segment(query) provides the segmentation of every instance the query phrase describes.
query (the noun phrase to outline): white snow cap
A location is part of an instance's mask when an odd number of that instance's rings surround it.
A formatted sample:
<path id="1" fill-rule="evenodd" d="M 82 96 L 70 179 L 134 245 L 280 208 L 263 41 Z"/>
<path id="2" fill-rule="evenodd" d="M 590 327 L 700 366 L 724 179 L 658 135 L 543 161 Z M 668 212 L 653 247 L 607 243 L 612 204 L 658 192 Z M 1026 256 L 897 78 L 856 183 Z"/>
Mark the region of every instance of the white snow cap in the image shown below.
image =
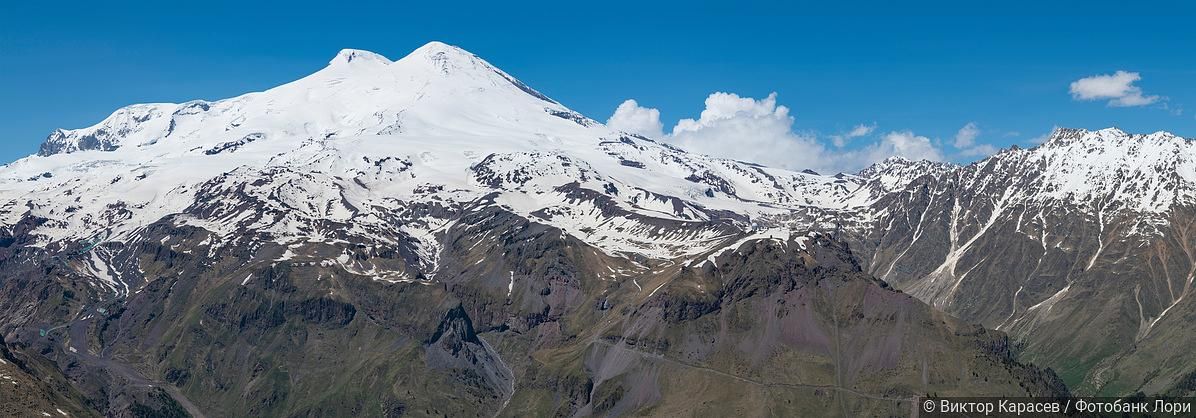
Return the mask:
<path id="1" fill-rule="evenodd" d="M 441 68 L 451 63 L 456 67 L 460 67 L 462 63 L 482 63 L 480 58 L 471 53 L 460 48 L 437 41 L 431 41 L 416 49 L 398 61 L 393 61 L 382 55 L 371 51 L 356 49 L 342 49 L 328 64 L 334 66 L 347 64 L 352 65 L 369 65 L 384 66 L 399 62 L 409 63 L 416 61 L 432 64 Z M 488 64 L 483 67 L 490 67 Z"/>
<path id="2" fill-rule="evenodd" d="M 348 64 L 352 64 L 356 65 L 363 64 L 375 64 L 388 65 L 392 63 L 390 60 L 380 54 L 368 51 L 355 49 L 342 49 L 333 59 L 329 61 L 329 65 Z"/>
<path id="3" fill-rule="evenodd" d="M 37 155 L 0 167 L 0 227 L 14 225 L 28 214 L 49 220 L 35 229 L 39 246 L 103 235 L 108 240 L 135 241 L 144 226 L 179 213 L 178 222 L 204 228 L 223 238 L 242 235 L 236 228 L 270 233 L 282 242 L 331 239 L 318 228 L 324 220 L 350 223 L 366 237 L 397 228 L 420 242 L 421 260 L 435 265 L 437 236 L 454 218 L 432 212 L 394 223 L 391 212 L 375 212 L 402 202 L 444 202 L 445 208 L 489 200 L 525 217 L 556 226 L 604 251 L 662 257 L 698 254 L 730 238 L 714 219 L 778 219 L 815 206 L 838 211 L 861 210 L 881 192 L 897 190 L 935 166 L 891 160 L 878 187 L 864 187 L 869 179 L 796 172 L 703 155 L 613 130 L 563 106 L 471 53 L 440 42 L 430 42 L 396 61 L 365 50 L 343 49 L 324 68 L 292 82 L 263 91 L 221 100 L 128 106 L 89 128 L 55 131 Z M 1191 199 L 1196 160 L 1192 143 L 1158 135 L 1113 140 L 1125 133 L 1110 131 L 1064 131 L 1079 138 L 1073 146 L 1018 151 L 1028 166 L 1042 166 L 1042 186 L 1032 198 L 1087 202 L 1115 190 L 1136 208 L 1158 212 L 1180 199 Z M 673 230 L 658 227 L 659 218 L 686 224 Z M 259 206 L 248 209 L 239 199 L 251 198 Z"/>
<path id="4" fill-rule="evenodd" d="M 472 57 L 475 56 L 471 53 L 455 46 L 438 41 L 431 41 L 414 50 L 409 56 L 420 55 L 430 56 L 439 53 L 449 53 L 460 54 Z"/>

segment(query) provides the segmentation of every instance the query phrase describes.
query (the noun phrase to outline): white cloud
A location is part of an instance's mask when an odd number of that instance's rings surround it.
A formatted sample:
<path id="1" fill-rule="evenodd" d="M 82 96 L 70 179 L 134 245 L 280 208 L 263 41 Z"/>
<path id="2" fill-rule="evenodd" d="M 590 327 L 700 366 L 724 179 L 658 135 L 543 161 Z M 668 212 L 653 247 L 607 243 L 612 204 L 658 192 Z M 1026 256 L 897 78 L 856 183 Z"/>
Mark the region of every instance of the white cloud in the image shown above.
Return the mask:
<path id="1" fill-rule="evenodd" d="M 864 136 L 869 134 L 876 129 L 876 124 L 870 125 L 866 125 L 860 124 L 853 128 L 847 135 L 850 137 L 857 137 Z"/>
<path id="2" fill-rule="evenodd" d="M 781 122 L 786 125 L 792 125 L 793 118 L 789 116 L 787 107 L 776 105 L 776 93 L 771 93 L 766 99 L 758 100 L 747 97 L 741 97 L 732 93 L 715 92 L 705 99 L 705 109 L 701 112 L 699 120 L 689 119 L 681 119 L 673 129 L 673 136 L 688 131 L 693 132 L 727 123 L 735 123 L 739 121 Z"/>
<path id="3" fill-rule="evenodd" d="M 969 148 L 975 145 L 975 139 L 980 135 L 980 130 L 974 122 L 969 122 L 960 129 L 955 136 L 954 145 L 955 147 L 960 149 Z"/>
<path id="4" fill-rule="evenodd" d="M 1161 108 L 1169 113 L 1174 116 L 1183 116 L 1184 110 L 1182 104 L 1174 106 L 1169 105 L 1166 101 L 1160 103 Z"/>
<path id="5" fill-rule="evenodd" d="M 1145 96 L 1140 87 L 1133 85 L 1142 78 L 1139 73 L 1119 70 L 1112 74 L 1098 75 L 1082 78 L 1070 84 L 1070 93 L 1075 100 L 1103 100 L 1108 99 L 1107 105 L 1115 107 L 1127 107 L 1148 105 L 1158 101 L 1161 97 L 1156 95 Z"/>
<path id="6" fill-rule="evenodd" d="M 959 129 L 954 138 L 953 146 L 959 151 L 959 155 L 970 157 L 982 157 L 994 154 L 998 149 L 990 144 L 977 144 L 976 139 L 981 135 L 982 131 L 975 122 L 969 122 Z"/>
<path id="7" fill-rule="evenodd" d="M 709 155 L 759 163 L 771 166 L 798 170 L 807 168 L 828 169 L 826 148 L 813 137 L 795 134 L 792 129 L 794 119 L 786 106 L 777 106 L 775 93 L 761 100 L 718 92 L 710 95 L 705 101 L 705 108 L 698 119 L 683 119 L 678 122 L 667 140 L 687 150 Z"/>
<path id="8" fill-rule="evenodd" d="M 943 154 L 928 137 L 917 135 L 908 130 L 890 132 L 884 135 L 880 141 L 864 148 L 860 154 L 854 156 L 850 155 L 846 156 L 844 163 L 848 163 L 862 166 L 893 156 L 899 156 L 913 160 L 919 160 L 924 159 L 934 161 L 944 161 Z"/>
<path id="9" fill-rule="evenodd" d="M 812 134 L 800 134 L 793 131 L 794 118 L 786 106 L 778 105 L 775 92 L 760 100 L 729 93 L 716 92 L 707 97 L 704 109 L 697 119 L 681 119 L 672 129 L 670 134 L 657 136 L 689 151 L 794 170 L 811 169 L 824 173 L 855 172 L 873 163 L 892 156 L 943 161 L 945 157 L 933 140 L 908 131 L 890 132 L 874 142 L 849 150 L 833 150 Z M 619 106 L 608 121 L 608 125 L 616 129 L 648 135 L 662 131 L 658 110 L 640 107 L 634 100 L 627 100 Z M 875 131 L 876 125 L 861 124 L 839 136 L 841 141 L 867 136 Z"/>
<path id="10" fill-rule="evenodd" d="M 606 123 L 611 128 L 655 138 L 663 137 L 663 126 L 660 120 L 660 113 L 658 109 L 642 107 L 632 98 L 621 103 Z"/>
<path id="11" fill-rule="evenodd" d="M 866 136 L 872 133 L 877 127 L 875 123 L 871 124 L 872 125 L 858 124 L 846 133 L 838 135 L 831 135 L 830 137 L 834 146 L 840 148 L 844 147 L 850 139 Z"/>

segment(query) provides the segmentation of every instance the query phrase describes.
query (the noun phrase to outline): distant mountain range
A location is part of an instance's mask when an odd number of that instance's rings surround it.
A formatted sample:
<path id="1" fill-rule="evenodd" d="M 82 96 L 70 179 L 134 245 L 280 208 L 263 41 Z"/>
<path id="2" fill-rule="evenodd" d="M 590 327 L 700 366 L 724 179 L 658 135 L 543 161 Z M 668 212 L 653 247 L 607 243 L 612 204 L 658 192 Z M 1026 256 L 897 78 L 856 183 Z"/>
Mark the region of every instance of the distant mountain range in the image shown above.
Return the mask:
<path id="1" fill-rule="evenodd" d="M 905 415 L 921 395 L 1192 394 L 1196 387 L 1196 360 L 1186 347 L 1196 340 L 1191 289 L 1196 265 L 1196 144 L 1173 135 L 1059 129 L 1038 148 L 1006 150 L 969 166 L 891 158 L 851 175 L 798 172 L 695 154 L 654 139 L 613 130 L 566 107 L 464 50 L 433 41 L 396 62 L 367 51 L 343 50 L 318 72 L 273 89 L 217 101 L 127 106 L 90 128 L 53 131 L 37 154 L 0 167 L 0 330 L 7 352 L 30 359 L 22 373 L 59 384 L 27 393 L 29 414 L 66 401 L 73 410 L 103 415 L 318 416 L 328 415 L 575 416 L 599 415 Z"/>

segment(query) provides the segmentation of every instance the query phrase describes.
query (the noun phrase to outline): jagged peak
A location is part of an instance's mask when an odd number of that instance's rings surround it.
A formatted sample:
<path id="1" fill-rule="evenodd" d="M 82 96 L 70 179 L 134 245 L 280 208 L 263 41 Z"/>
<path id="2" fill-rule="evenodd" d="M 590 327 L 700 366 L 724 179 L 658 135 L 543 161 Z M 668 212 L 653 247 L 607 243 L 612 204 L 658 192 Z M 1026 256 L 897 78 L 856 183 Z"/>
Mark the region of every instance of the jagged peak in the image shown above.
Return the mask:
<path id="1" fill-rule="evenodd" d="M 1109 127 L 1096 131 L 1102 135 L 1115 136 L 1127 136 L 1128 134 L 1124 131 L 1117 127 Z"/>
<path id="2" fill-rule="evenodd" d="M 1146 134 L 1135 134 L 1129 133 L 1117 127 L 1110 127 L 1097 130 L 1092 130 L 1077 128 L 1070 128 L 1058 127 L 1047 138 L 1043 145 L 1051 146 L 1067 144 L 1077 141 L 1104 141 L 1134 139 L 1146 139 L 1169 140 L 1176 139 L 1187 140 L 1170 132 L 1161 130 Z"/>
<path id="3" fill-rule="evenodd" d="M 939 169 L 955 166 L 955 164 L 947 162 L 932 161 L 927 159 L 912 160 L 903 156 L 898 155 L 894 155 L 872 164 L 859 171 L 856 175 L 860 177 L 867 178 L 880 174 L 889 173 L 895 171 L 904 171 L 913 168 L 926 168 L 936 172 Z"/>
<path id="4" fill-rule="evenodd" d="M 141 125 L 151 120 L 170 114 L 181 106 L 177 103 L 146 103 L 129 105 L 118 109 L 96 124 L 86 127 L 74 129 L 57 128 L 47 136 L 40 146 L 36 155 L 43 157 L 58 154 L 94 149 L 110 151 L 119 147 L 124 136 L 141 129 Z M 193 101 L 186 104 L 202 102 Z"/>
<path id="5" fill-rule="evenodd" d="M 1076 128 L 1056 127 L 1048 136 L 1044 144 L 1055 143 L 1055 142 L 1064 141 L 1081 138 L 1089 133 L 1089 131 L 1085 129 Z"/>

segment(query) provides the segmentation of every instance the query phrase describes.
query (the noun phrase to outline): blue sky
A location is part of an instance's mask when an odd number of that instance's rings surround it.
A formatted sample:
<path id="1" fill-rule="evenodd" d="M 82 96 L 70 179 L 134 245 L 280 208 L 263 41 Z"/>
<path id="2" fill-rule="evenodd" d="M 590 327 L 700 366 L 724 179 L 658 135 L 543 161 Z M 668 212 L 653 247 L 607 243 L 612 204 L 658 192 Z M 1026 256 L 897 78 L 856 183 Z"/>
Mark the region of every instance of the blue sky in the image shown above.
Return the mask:
<path id="1" fill-rule="evenodd" d="M 522 3 L 390 2 L 345 4 L 296 2 L 247 5 L 228 2 L 52 2 L 0 6 L 0 162 L 31 154 L 52 129 L 91 126 L 119 107 L 134 103 L 218 99 L 275 86 L 318 70 L 341 48 L 368 49 L 396 59 L 432 39 L 468 49 L 575 110 L 604 122 L 625 99 L 635 99 L 641 107 L 658 109 L 665 134 L 682 118 L 698 119 L 711 92 L 725 92 L 761 100 L 776 92 L 775 103 L 787 107 L 793 137 L 816 142 L 830 152 L 858 152 L 894 133 L 928 140 L 944 160 L 967 161 L 978 157 L 954 145 L 961 128 L 970 123 L 976 128 L 972 146 L 1025 146 L 1057 126 L 1093 128 L 1116 126 L 1130 132 L 1170 131 L 1189 138 L 1196 134 L 1196 33 L 1190 29 L 1194 10 L 1181 2 L 1129 3 L 1101 2 L 1005 3 L 968 9 L 946 2 L 910 7 L 887 2 L 838 5 L 786 2 L 606 2 L 587 4 L 554 1 Z M 1112 74 L 1125 70 L 1122 78 L 1096 79 L 1089 90 L 1073 91 L 1072 84 L 1086 77 Z M 773 165 L 804 158 L 798 150 L 770 153 Z M 857 125 L 874 128 L 865 136 L 843 139 Z"/>

